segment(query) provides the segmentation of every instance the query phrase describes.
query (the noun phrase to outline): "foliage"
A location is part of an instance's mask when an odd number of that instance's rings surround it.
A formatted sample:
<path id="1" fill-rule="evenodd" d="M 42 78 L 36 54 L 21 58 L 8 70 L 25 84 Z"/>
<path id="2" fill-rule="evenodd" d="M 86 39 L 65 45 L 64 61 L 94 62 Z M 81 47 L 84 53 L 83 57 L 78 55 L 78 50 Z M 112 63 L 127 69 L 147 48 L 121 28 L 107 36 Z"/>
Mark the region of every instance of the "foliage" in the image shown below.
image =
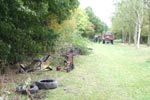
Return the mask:
<path id="1" fill-rule="evenodd" d="M 91 39 L 92 39 L 95 34 L 94 25 L 90 22 L 89 22 L 83 34 L 82 35 L 83 37 L 87 37 Z"/>
<path id="2" fill-rule="evenodd" d="M 144 40 L 144 41 L 148 41 L 149 40 L 145 40 L 149 38 L 150 41 L 150 34 L 149 36 L 150 31 L 149 24 L 149 9 L 148 4 L 149 6 L 149 0 L 119 0 L 121 1 L 116 1 L 116 11 L 112 20 L 112 31 L 115 33 L 121 34 L 122 36 L 122 40 L 126 42 L 127 41 L 129 42 L 127 43 L 134 42 L 134 43 L 138 49 L 139 48 L 139 44 Z M 148 43 L 149 45 L 150 43 L 150 42 Z"/>
<path id="3" fill-rule="evenodd" d="M 50 0 L 48 4 L 49 4 L 49 8 L 48 8 L 52 14 L 56 15 L 56 20 L 57 18 L 58 23 L 60 23 L 67 18 L 68 18 L 68 16 L 72 14 L 73 11 L 72 10 L 78 7 L 79 3 L 78 0 L 61 0 L 63 1 L 57 0 Z"/>
<path id="4" fill-rule="evenodd" d="M 108 30 L 108 26 L 97 17 L 94 13 L 92 9 L 93 8 L 87 7 L 85 10 L 89 18 L 89 21 L 93 24 L 95 32 L 96 33 L 102 33 L 103 31 L 107 31 Z"/>
<path id="5" fill-rule="evenodd" d="M 77 29 L 80 33 L 81 34 L 85 33 L 86 29 L 86 27 L 87 27 L 89 22 L 89 18 L 85 11 L 86 10 L 84 10 L 80 8 L 78 8 L 75 13 L 75 18 L 77 22 Z"/>
<path id="6" fill-rule="evenodd" d="M 58 33 L 60 33 L 58 41 L 56 43 L 56 48 L 55 46 L 57 52 L 64 50 L 73 49 L 77 48 L 80 49 L 82 54 L 86 54 L 87 52 L 87 48 L 86 46 L 87 40 L 84 38 L 82 36 L 87 29 L 89 22 L 88 16 L 87 15 L 84 10 L 83 10 L 79 8 L 75 10 L 70 19 L 63 21 L 65 22 L 59 23 L 57 22 L 55 16 L 53 16 L 53 19 L 55 20 L 51 20 L 49 24 L 49 27 L 53 28 L 54 31 Z M 81 45 L 84 44 L 86 45 Z"/>
<path id="7" fill-rule="evenodd" d="M 77 30 L 69 34 L 61 34 L 57 42 L 56 43 L 56 50 L 58 54 L 60 50 L 60 53 L 63 49 L 63 51 L 67 51 L 71 49 L 73 49 L 73 50 L 77 48 L 78 49 L 79 49 L 81 54 L 87 54 L 88 53 L 87 48 L 88 39 L 87 38 L 83 38 L 80 33 L 81 32 Z"/>
<path id="8" fill-rule="evenodd" d="M 79 31 L 75 32 L 72 34 L 72 37 L 70 43 L 72 41 L 74 49 L 75 48 L 79 48 L 80 50 L 80 54 L 84 55 L 89 53 L 88 52 L 87 46 L 89 42 L 87 38 L 82 37 L 78 32 Z M 84 44 L 84 45 L 83 46 L 83 44 Z"/>
<path id="9" fill-rule="evenodd" d="M 74 9 L 78 7 L 79 3 L 78 0 L 64 0 L 62 1 L 56 0 L 9 0 L 0 0 L 0 44 L 1 48 L 0 53 L 0 60 L 5 60 L 9 63 L 13 64 L 26 58 L 27 57 L 33 57 L 38 55 L 39 54 L 49 52 L 54 50 L 55 42 L 56 42 L 59 35 L 59 34 L 52 30 L 52 28 L 48 27 L 48 21 L 53 19 L 52 18 L 54 17 L 49 17 L 49 15 L 57 16 L 56 17 L 56 21 L 60 23 L 61 23 L 66 19 L 70 17 Z"/>
<path id="10" fill-rule="evenodd" d="M 80 8 L 79 8 L 75 10 L 74 11 L 74 12 L 70 18 L 70 19 L 65 20 L 64 22 L 60 23 L 57 21 L 57 16 L 55 15 L 50 15 L 48 16 L 52 19 L 54 19 L 49 21 L 49 27 L 50 27 L 56 32 L 60 34 L 60 36 L 57 42 L 56 48 L 57 48 L 56 52 L 63 50 L 61 49 L 66 50 L 69 48 L 77 48 L 82 50 L 80 51 L 84 54 L 88 53 L 87 52 L 87 48 L 86 45 L 82 45 L 82 44 L 86 44 L 87 40 L 84 38 L 83 37 L 89 38 L 93 38 L 93 37 L 95 34 L 95 25 L 91 22 L 90 21 L 88 14 L 85 12 L 87 11 Z M 102 24 L 106 26 L 105 23 L 100 23 Z M 100 26 L 100 28 L 105 28 L 102 26 Z M 95 21 L 99 21 L 101 20 L 97 20 Z M 97 29 L 98 31 L 98 28 Z M 85 43 L 82 43 L 83 42 Z"/>
<path id="11" fill-rule="evenodd" d="M 95 33 L 94 29 L 94 25 L 90 22 L 89 16 L 87 15 L 86 11 L 80 8 L 78 8 L 75 13 L 74 16 L 76 20 L 77 25 L 76 29 L 78 32 L 76 33 L 78 33 L 84 37 L 89 38 L 90 40 L 91 36 L 92 38 Z"/>

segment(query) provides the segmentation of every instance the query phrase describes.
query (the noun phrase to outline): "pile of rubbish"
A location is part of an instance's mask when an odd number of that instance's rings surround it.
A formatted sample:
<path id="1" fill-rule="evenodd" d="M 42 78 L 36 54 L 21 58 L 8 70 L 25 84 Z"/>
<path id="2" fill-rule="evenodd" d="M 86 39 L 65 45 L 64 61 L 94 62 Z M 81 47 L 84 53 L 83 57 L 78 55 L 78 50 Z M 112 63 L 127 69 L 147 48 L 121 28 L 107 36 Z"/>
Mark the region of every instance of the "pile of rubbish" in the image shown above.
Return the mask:
<path id="1" fill-rule="evenodd" d="M 51 56 L 49 55 L 47 55 L 43 57 L 42 58 L 36 59 L 31 62 L 32 63 L 26 66 L 24 64 L 20 64 L 19 69 L 18 73 L 19 72 L 20 73 L 31 72 L 39 70 L 52 70 L 52 67 L 50 66 L 51 60 Z M 65 58 L 63 67 L 60 65 L 59 64 L 56 68 L 57 71 L 66 70 L 66 72 L 69 72 L 74 69 L 73 57 L 74 55 L 73 56 L 73 51 L 70 51 L 69 53 L 61 55 Z"/>
<path id="2" fill-rule="evenodd" d="M 32 94 L 36 93 L 41 89 L 54 89 L 58 87 L 58 83 L 57 80 L 53 79 L 40 79 L 42 80 L 38 80 L 30 84 L 26 84 L 26 83 L 18 85 L 16 89 L 16 93 L 17 92 L 21 94 L 25 94 L 30 96 Z M 24 64 L 20 64 L 19 69 L 19 71 L 17 72 L 22 73 L 31 72 L 39 70 L 52 70 L 54 69 L 50 66 L 51 60 L 51 56 L 49 55 L 47 55 L 43 57 L 42 58 L 33 60 L 29 65 L 25 66 Z M 74 55 L 73 56 L 73 51 L 70 51 L 69 53 L 61 55 L 62 56 L 65 58 L 64 63 L 63 61 L 64 65 L 60 65 L 56 66 L 56 71 L 64 71 L 69 72 L 74 69 L 73 57 Z"/>
<path id="3" fill-rule="evenodd" d="M 27 95 L 36 93 L 41 89 L 54 89 L 58 87 L 58 83 L 57 80 L 53 79 L 42 79 L 37 81 L 36 81 L 32 83 L 29 85 L 25 84 L 27 83 L 21 84 L 18 86 L 17 85 L 16 92 L 23 94 L 29 94 Z"/>
<path id="4" fill-rule="evenodd" d="M 16 89 L 16 92 L 23 94 L 31 95 L 32 94 L 36 93 L 41 89 L 54 89 L 58 87 L 58 83 L 57 80 L 53 79 L 40 79 L 42 80 L 38 80 L 32 83 L 27 85 L 26 83 L 18 85 Z M 30 62 L 32 63 L 26 66 L 24 64 L 20 64 L 19 71 L 19 73 L 34 72 L 32 71 L 41 70 L 53 70 L 51 66 L 50 65 L 51 61 L 51 57 L 52 56 L 48 55 L 43 57 L 42 58 L 33 60 L 34 61 Z M 63 55 L 62 55 L 65 59 L 63 63 L 64 63 L 63 67 L 59 65 L 59 66 L 56 67 L 56 71 L 60 71 L 65 70 L 67 72 L 69 72 L 74 69 L 73 57 L 73 53 L 71 51 L 70 53 Z"/>

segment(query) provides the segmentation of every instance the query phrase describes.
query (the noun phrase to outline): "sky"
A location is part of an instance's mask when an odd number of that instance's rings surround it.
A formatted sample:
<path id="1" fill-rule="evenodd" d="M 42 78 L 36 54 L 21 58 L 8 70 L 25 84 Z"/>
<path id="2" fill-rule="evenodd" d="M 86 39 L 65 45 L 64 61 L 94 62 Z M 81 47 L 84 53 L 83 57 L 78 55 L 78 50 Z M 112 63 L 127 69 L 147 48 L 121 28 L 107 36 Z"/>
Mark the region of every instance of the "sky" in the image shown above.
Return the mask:
<path id="1" fill-rule="evenodd" d="M 79 0 L 80 2 L 80 6 L 81 8 L 85 8 L 89 6 L 93 9 L 93 11 L 95 14 L 97 16 L 110 27 L 111 27 L 111 19 L 115 10 L 114 11 L 115 8 L 113 4 L 113 0 Z"/>

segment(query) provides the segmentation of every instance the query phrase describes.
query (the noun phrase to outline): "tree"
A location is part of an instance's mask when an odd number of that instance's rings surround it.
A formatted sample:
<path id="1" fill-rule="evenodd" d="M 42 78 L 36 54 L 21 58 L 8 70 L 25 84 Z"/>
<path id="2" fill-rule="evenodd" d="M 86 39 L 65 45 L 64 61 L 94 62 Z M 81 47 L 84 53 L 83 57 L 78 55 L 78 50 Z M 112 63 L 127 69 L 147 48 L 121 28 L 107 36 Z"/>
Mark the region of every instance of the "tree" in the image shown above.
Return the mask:
<path id="1" fill-rule="evenodd" d="M 124 19 L 123 15 L 124 16 L 125 16 L 126 23 L 127 22 L 133 22 L 131 23 L 133 28 L 134 25 L 135 27 L 134 38 L 134 42 L 137 48 L 141 47 L 140 46 L 140 40 L 142 27 L 143 23 L 144 15 L 144 4 L 143 0 L 129 0 L 131 1 L 127 0 L 122 0 L 117 4 L 121 6 L 118 6 L 119 12 L 121 12 L 122 16 L 123 14 L 122 19 Z M 124 24 L 126 28 L 128 25 L 131 25 L 129 24 Z"/>
<path id="2" fill-rule="evenodd" d="M 77 23 L 77 29 L 78 31 L 82 36 L 90 39 L 93 38 L 94 33 L 95 35 L 94 31 L 95 33 L 94 26 L 91 22 L 90 23 L 89 17 L 86 12 L 86 11 L 80 8 L 75 12 L 77 12 L 75 16 Z"/>
<path id="3" fill-rule="evenodd" d="M 49 4 L 48 9 L 50 13 L 50 14 L 54 14 L 55 15 L 58 22 L 60 23 L 64 20 L 65 20 L 72 14 L 74 9 L 76 9 L 79 5 L 79 1 L 77 0 L 60 0 L 62 1 L 58 0 L 48 0 L 48 6 Z"/>
<path id="4" fill-rule="evenodd" d="M 134 0 L 132 1 L 133 7 L 133 9 L 135 13 L 136 17 L 135 21 L 134 19 L 136 25 L 135 38 L 136 41 L 137 39 L 136 43 L 136 47 L 139 48 L 140 47 L 140 43 L 141 31 L 142 26 L 144 17 L 144 4 L 143 0 Z"/>
<path id="5" fill-rule="evenodd" d="M 131 18 L 130 17 L 132 14 L 133 13 L 129 14 L 131 13 L 127 11 L 130 11 L 130 8 L 126 5 L 128 5 L 128 2 L 124 1 L 123 1 L 119 3 L 118 2 L 116 6 L 117 6 L 115 15 L 114 16 L 112 19 L 112 31 L 115 33 L 119 33 L 122 37 L 122 42 L 125 43 L 128 41 L 129 45 L 131 41 L 132 40 L 132 36 L 134 24 Z"/>
<path id="6" fill-rule="evenodd" d="M 89 20 L 94 26 L 95 34 L 100 33 L 102 33 L 104 30 L 107 31 L 107 27 L 108 28 L 106 24 L 103 24 L 105 23 L 101 21 L 94 13 L 92 9 L 93 8 L 87 7 L 85 10 L 89 18 Z"/>
<path id="7" fill-rule="evenodd" d="M 144 0 L 145 6 L 147 7 L 145 7 L 147 11 L 148 15 L 148 32 L 147 45 L 150 46 L 150 1 L 148 0 Z"/>
<path id="8" fill-rule="evenodd" d="M 13 64 L 26 58 L 27 57 L 32 56 L 34 57 L 40 54 L 55 50 L 54 49 L 55 43 L 57 40 L 59 34 L 58 34 L 49 27 L 48 24 L 49 18 L 51 21 L 53 17 L 49 17 L 49 15 L 51 15 L 55 16 L 57 22 L 62 23 L 62 22 L 70 17 L 74 9 L 78 7 L 79 3 L 78 0 L 62 0 L 64 1 L 56 0 L 0 0 L 0 28 L 0 45 L 4 46 L 5 44 L 5 48 L 0 51 L 0 54 L 5 54 L 5 58 L 4 55 L 0 55 L 0 60 L 5 60 L 9 63 Z M 4 52 L 8 51 L 7 52 L 7 53 Z"/>

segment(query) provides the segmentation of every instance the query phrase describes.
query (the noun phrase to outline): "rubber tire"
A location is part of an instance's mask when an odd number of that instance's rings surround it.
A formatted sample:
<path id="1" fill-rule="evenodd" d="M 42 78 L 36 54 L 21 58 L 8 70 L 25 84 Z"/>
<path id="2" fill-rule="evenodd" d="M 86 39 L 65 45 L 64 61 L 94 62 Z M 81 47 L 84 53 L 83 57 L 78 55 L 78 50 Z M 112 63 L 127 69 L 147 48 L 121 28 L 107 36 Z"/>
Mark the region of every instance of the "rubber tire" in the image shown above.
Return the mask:
<path id="1" fill-rule="evenodd" d="M 105 40 L 103 40 L 103 44 L 105 44 Z"/>
<path id="2" fill-rule="evenodd" d="M 37 85 L 35 84 L 31 84 L 30 87 L 29 92 L 32 93 L 30 94 L 37 93 L 39 89 Z"/>
<path id="3" fill-rule="evenodd" d="M 39 89 L 54 89 L 58 87 L 58 84 L 56 80 L 52 79 L 41 79 L 43 80 L 39 80 L 34 83 L 38 86 Z"/>
<path id="4" fill-rule="evenodd" d="M 113 40 L 111 40 L 111 44 L 113 44 Z"/>
<path id="5" fill-rule="evenodd" d="M 30 89 L 28 90 L 30 93 L 31 94 L 37 93 L 39 89 L 38 86 L 34 85 L 36 84 L 31 84 L 30 87 Z M 27 92 L 24 88 L 23 90 L 23 84 L 19 85 L 16 89 L 16 92 L 23 94 L 27 94 Z"/>

